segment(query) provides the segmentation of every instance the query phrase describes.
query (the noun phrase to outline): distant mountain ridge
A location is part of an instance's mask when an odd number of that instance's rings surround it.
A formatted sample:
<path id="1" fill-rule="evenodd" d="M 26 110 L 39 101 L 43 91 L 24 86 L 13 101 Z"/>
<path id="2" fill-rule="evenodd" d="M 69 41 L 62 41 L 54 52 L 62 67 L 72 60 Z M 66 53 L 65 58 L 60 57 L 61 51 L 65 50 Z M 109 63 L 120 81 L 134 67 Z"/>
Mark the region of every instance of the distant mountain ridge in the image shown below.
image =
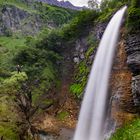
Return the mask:
<path id="1" fill-rule="evenodd" d="M 68 1 L 64 1 L 50 0 L 37 0 L 37 1 L 45 3 L 52 5 L 59 6 L 60 7 L 67 8 L 75 10 L 81 10 L 85 8 L 86 7 L 79 7 L 75 6 L 71 3 Z"/>

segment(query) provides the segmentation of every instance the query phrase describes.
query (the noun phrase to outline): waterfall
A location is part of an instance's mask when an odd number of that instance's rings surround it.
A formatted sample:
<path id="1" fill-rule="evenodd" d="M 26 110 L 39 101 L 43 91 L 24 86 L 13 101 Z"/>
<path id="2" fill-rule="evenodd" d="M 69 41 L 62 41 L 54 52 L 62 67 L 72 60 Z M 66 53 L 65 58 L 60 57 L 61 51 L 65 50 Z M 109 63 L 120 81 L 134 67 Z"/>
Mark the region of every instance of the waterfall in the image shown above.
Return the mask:
<path id="1" fill-rule="evenodd" d="M 82 107 L 80 113 L 79 119 L 74 138 L 74 140 L 103 140 L 104 138 L 104 133 L 105 123 L 107 108 L 107 97 L 108 97 L 107 93 L 109 80 L 113 61 L 114 56 L 117 44 L 118 37 L 119 35 L 119 31 L 123 18 L 125 12 L 127 8 L 126 6 L 125 6 L 116 13 L 111 20 L 106 29 L 99 46 L 98 49 L 94 63 L 92 67 L 92 68 L 89 79 L 84 96 L 83 102 L 82 103 Z"/>

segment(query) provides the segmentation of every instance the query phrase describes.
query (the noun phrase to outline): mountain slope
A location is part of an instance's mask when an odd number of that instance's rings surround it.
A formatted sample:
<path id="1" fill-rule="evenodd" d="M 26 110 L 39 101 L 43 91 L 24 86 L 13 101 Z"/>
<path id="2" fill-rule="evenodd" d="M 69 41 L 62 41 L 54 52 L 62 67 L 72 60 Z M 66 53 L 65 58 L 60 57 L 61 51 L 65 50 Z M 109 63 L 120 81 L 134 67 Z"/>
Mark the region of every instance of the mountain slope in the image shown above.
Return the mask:
<path id="1" fill-rule="evenodd" d="M 58 7 L 51 6 L 30 0 L 21 2 L 22 1 L 16 0 L 10 0 L 1 2 L 0 3 L 0 26 L 0 35 L 8 35 L 14 33 L 30 34 L 33 35 L 37 33 L 44 28 L 48 28 L 50 30 L 54 28 L 59 27 L 73 18 L 76 13 L 75 11 Z"/>
<path id="2" fill-rule="evenodd" d="M 85 8 L 86 7 L 77 7 L 73 5 L 68 1 L 65 2 L 65 1 L 49 0 L 37 0 L 44 3 L 47 3 L 51 5 L 55 5 L 60 7 L 67 8 L 75 10 L 81 10 Z"/>

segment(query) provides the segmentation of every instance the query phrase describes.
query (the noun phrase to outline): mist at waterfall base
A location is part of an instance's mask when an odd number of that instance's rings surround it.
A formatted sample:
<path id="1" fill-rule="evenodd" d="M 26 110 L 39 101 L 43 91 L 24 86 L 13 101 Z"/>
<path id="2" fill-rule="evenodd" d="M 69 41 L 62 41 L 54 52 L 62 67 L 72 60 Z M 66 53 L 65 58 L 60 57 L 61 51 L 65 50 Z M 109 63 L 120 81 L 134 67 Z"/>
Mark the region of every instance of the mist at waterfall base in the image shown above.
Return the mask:
<path id="1" fill-rule="evenodd" d="M 99 46 L 98 49 L 91 71 L 85 93 L 81 109 L 77 127 L 75 133 L 74 140 L 103 140 L 104 138 L 104 133 L 106 114 L 107 110 L 106 108 L 107 104 L 108 90 L 108 86 L 111 70 L 117 44 L 118 36 L 119 36 L 119 32 L 123 18 L 124 15 L 127 8 L 126 6 L 125 6 L 116 13 L 111 20 L 106 29 L 103 36 Z"/>

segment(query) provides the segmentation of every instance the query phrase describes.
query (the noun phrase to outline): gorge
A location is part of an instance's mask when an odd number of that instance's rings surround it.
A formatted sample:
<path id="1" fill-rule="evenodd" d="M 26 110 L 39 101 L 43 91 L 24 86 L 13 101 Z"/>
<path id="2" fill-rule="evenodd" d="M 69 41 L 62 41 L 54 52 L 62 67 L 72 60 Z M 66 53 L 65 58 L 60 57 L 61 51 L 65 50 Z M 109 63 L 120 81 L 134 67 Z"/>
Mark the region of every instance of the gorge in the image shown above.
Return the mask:
<path id="1" fill-rule="evenodd" d="M 112 140 L 128 140 L 139 139 L 140 129 L 139 109 L 140 99 L 140 91 L 139 86 L 140 82 L 139 69 L 140 43 L 139 34 L 140 28 L 139 23 L 140 15 L 139 11 L 140 5 L 138 0 L 133 0 L 129 1 L 125 0 L 103 0 L 99 9 L 84 9 L 80 11 L 68 9 L 30 0 L 9 0 L 5 1 L 1 0 L 0 3 L 0 69 L 0 138 L 6 140 L 60 140 L 72 140 L 78 119 L 79 112 L 84 95 L 86 84 L 88 79 L 92 64 L 98 51 L 98 45 L 109 22 L 116 12 L 126 4 L 128 7 L 127 14 L 125 14 L 125 21 L 122 22 L 122 26 L 120 30 L 120 37 L 115 45 L 119 47 L 114 51 L 115 55 L 113 59 L 113 66 L 109 78 L 109 88 L 107 94 L 112 97 L 107 99 L 108 106 L 106 130 L 106 138 Z M 114 27 L 110 38 L 104 39 L 109 42 L 113 41 L 113 34 L 116 31 Z M 109 45 L 102 44 L 106 47 L 101 48 L 101 53 L 104 49 L 109 54 Z M 107 65 L 104 58 L 103 64 L 97 62 L 104 70 Z M 99 89 L 105 91 L 101 86 L 101 82 L 99 82 Z M 88 140 L 84 136 L 77 139 Z M 101 78 L 93 72 L 96 79 Z M 82 128 L 84 125 L 86 119 L 82 120 Z M 93 105 L 99 100 L 94 99 Z M 85 118 L 89 113 L 83 113 Z M 90 139 L 95 136 L 92 132 Z M 100 60 L 104 55 L 99 55 Z M 103 82 L 103 87 L 108 83 Z M 98 128 L 93 125 L 93 130 Z M 99 96 L 103 99 L 103 93 Z M 83 134 L 80 129 L 80 137 Z M 100 109 L 96 108 L 98 114 Z M 99 105 L 104 102 L 99 101 Z M 98 87 L 92 82 L 93 86 Z M 96 131 L 95 134 L 100 135 Z M 99 139 L 98 135 L 96 139 Z"/>

